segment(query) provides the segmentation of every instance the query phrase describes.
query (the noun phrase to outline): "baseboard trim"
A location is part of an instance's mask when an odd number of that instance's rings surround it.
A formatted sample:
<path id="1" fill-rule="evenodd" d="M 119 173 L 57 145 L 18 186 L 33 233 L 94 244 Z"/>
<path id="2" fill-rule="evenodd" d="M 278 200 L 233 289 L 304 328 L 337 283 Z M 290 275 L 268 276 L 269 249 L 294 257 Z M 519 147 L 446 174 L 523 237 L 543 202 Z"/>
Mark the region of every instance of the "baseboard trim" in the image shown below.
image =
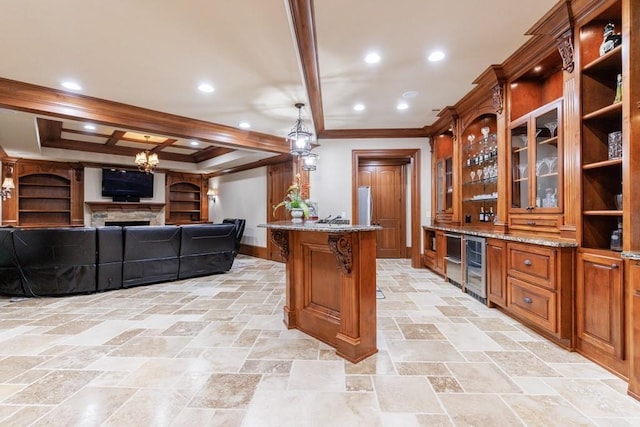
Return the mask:
<path id="1" fill-rule="evenodd" d="M 268 253 L 266 247 L 260 247 L 242 244 L 241 244 L 239 252 L 241 254 L 263 259 L 268 259 Z"/>

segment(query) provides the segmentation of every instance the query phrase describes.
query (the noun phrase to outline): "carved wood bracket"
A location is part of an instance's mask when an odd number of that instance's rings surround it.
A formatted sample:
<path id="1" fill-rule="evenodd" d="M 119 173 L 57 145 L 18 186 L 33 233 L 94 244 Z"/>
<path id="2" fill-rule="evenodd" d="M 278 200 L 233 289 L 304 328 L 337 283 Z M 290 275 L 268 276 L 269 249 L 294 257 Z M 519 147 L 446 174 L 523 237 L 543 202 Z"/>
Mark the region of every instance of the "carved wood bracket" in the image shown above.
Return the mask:
<path id="1" fill-rule="evenodd" d="M 496 112 L 496 114 L 501 115 L 503 111 L 504 107 L 504 89 L 502 84 L 500 82 L 492 88 L 492 99 L 493 107 Z"/>
<path id="2" fill-rule="evenodd" d="M 353 264 L 352 243 L 351 237 L 343 234 L 329 234 L 328 239 L 328 244 L 331 251 L 336 255 L 338 267 L 346 274 L 351 274 Z"/>
<path id="3" fill-rule="evenodd" d="M 280 249 L 280 254 L 282 258 L 286 261 L 288 261 L 289 253 L 289 235 L 288 231 L 278 230 L 271 230 L 271 239 L 274 244 Z"/>
<path id="4" fill-rule="evenodd" d="M 563 70 L 564 70 L 570 73 L 574 71 L 574 52 L 572 34 L 571 29 L 562 35 L 557 39 L 558 46 L 558 50 L 563 62 Z"/>

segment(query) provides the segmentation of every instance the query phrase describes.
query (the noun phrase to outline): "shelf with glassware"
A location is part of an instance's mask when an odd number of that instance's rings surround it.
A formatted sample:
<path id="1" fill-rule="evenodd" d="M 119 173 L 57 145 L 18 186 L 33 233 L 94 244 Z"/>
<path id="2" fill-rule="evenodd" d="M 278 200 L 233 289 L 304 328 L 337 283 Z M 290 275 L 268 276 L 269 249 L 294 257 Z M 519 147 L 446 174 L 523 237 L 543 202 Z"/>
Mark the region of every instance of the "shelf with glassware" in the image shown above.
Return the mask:
<path id="1" fill-rule="evenodd" d="M 621 94 L 622 47 L 618 45 L 606 51 L 597 42 L 583 46 L 582 57 L 587 60 L 582 69 L 582 131 L 582 248 L 622 251 L 621 236 L 623 211 L 622 204 L 622 175 L 623 171 L 622 150 L 622 120 L 623 114 Z M 610 25 L 615 26 L 612 21 L 604 25 L 599 21 L 591 25 L 587 25 L 581 31 L 585 33 L 596 33 Z"/>
<path id="2" fill-rule="evenodd" d="M 561 224 L 562 202 L 562 129 L 559 125 L 562 121 L 560 100 L 557 100 L 536 110 L 512 123 L 510 129 L 510 164 L 511 180 L 510 203 L 510 228 L 531 231 L 557 233 Z"/>
<path id="3" fill-rule="evenodd" d="M 473 134 L 468 134 L 463 146 L 462 185 L 462 201 L 465 224 L 484 225 L 493 224 L 497 207 L 497 188 L 498 172 L 497 163 L 498 151 L 496 133 L 490 133 L 489 126 L 483 126 L 481 130 L 481 136 L 477 137 Z"/>

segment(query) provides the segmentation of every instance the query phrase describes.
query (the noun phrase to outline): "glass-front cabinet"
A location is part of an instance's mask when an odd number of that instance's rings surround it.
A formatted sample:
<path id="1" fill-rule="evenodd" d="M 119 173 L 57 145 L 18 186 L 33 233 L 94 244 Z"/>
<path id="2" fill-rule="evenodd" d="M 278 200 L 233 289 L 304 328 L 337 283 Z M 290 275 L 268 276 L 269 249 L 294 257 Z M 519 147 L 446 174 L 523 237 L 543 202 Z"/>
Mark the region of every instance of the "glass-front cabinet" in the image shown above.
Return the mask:
<path id="1" fill-rule="evenodd" d="M 563 189 L 562 168 L 562 126 L 561 101 L 555 101 L 536 110 L 512 123 L 510 129 L 510 168 L 511 178 L 510 201 L 510 211 L 514 215 L 516 229 L 520 225 L 549 227 L 554 228 L 554 220 L 549 221 L 530 219 L 520 223 L 523 214 L 528 215 L 558 213 L 562 212 Z"/>
<path id="2" fill-rule="evenodd" d="M 452 158 L 450 157 L 438 161 L 436 165 L 437 209 L 438 212 L 451 212 L 453 201 L 453 165 Z"/>
<path id="3" fill-rule="evenodd" d="M 462 211 L 464 223 L 479 226 L 487 226 L 492 225 L 496 218 L 497 210 L 498 150 L 496 132 L 496 121 L 494 115 L 486 115 L 479 118 L 470 125 L 463 134 L 462 145 Z"/>

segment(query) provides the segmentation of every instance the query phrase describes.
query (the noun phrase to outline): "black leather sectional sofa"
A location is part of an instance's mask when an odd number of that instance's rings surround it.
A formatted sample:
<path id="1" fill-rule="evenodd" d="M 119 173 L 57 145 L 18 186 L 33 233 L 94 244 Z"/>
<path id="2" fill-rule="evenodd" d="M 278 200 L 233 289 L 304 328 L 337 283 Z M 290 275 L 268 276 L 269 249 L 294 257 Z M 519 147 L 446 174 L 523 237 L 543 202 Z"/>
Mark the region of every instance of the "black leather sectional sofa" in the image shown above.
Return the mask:
<path id="1" fill-rule="evenodd" d="M 0 294 L 12 296 L 54 296 L 97 292 L 213 274 L 229 271 L 237 254 L 244 227 L 244 220 L 238 219 L 219 224 L 200 224 L 177 226 L 138 226 L 86 228 L 24 229 L 0 228 Z"/>

